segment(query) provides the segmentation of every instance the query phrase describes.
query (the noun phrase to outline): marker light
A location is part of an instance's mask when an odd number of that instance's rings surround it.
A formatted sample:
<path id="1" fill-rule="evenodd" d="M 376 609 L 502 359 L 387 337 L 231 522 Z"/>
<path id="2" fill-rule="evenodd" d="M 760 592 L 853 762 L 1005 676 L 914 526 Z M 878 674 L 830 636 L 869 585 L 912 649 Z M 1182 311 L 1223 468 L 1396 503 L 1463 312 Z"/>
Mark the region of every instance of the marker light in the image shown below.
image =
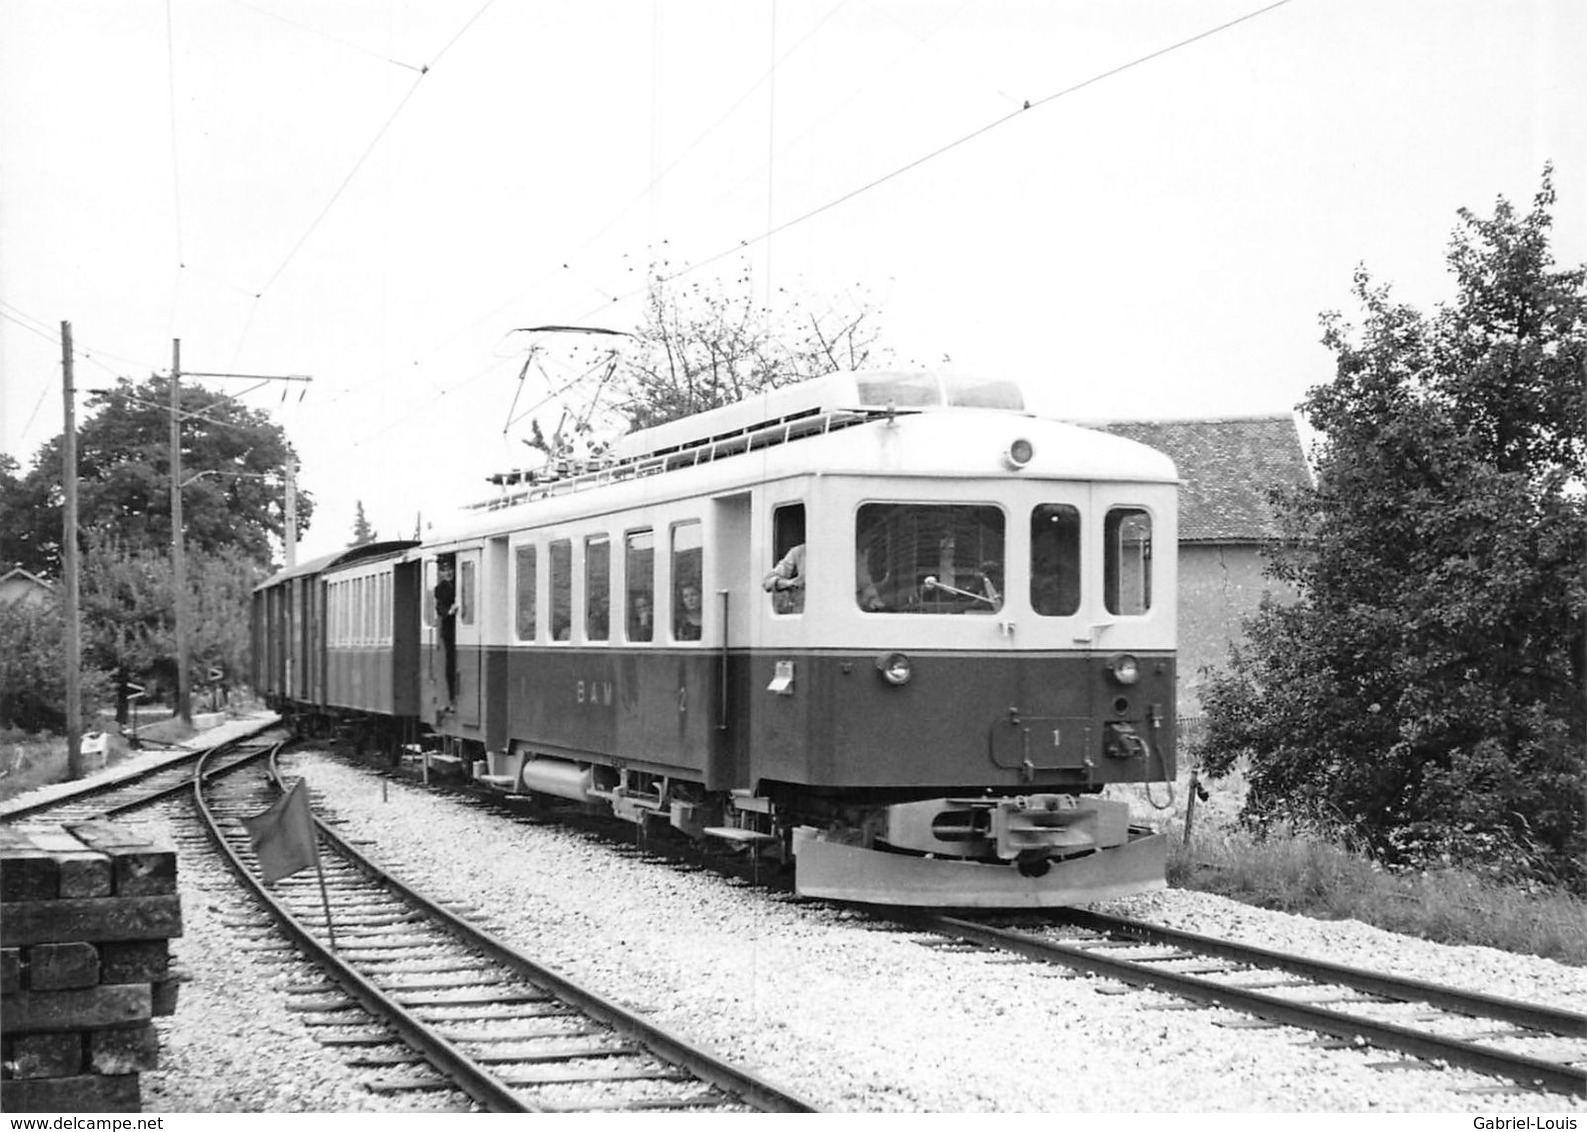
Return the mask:
<path id="1" fill-rule="evenodd" d="M 1110 659 L 1107 664 L 1110 674 L 1115 681 L 1122 685 L 1132 685 L 1136 683 L 1140 676 L 1139 664 L 1136 658 L 1129 654 L 1118 654 Z"/>
<path id="2" fill-rule="evenodd" d="M 893 652 L 876 657 L 875 665 L 880 675 L 889 683 L 896 686 L 904 685 L 911 679 L 913 672 L 912 663 L 905 653 Z"/>
<path id="3" fill-rule="evenodd" d="M 1012 470 L 1019 470 L 1027 466 L 1034 456 L 1034 449 L 1032 444 L 1028 439 L 1020 438 L 1013 441 L 1003 455 L 1003 463 Z"/>

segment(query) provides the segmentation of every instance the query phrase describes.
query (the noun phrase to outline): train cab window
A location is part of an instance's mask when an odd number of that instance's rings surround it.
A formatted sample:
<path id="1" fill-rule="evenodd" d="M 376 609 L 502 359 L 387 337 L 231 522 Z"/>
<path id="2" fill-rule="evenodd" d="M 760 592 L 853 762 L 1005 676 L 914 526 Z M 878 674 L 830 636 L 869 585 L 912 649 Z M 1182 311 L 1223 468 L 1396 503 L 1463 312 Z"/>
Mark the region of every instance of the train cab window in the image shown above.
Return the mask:
<path id="1" fill-rule="evenodd" d="M 628 532 L 625 537 L 625 555 L 624 572 L 626 611 L 626 639 L 635 642 L 653 641 L 655 628 L 654 604 L 655 578 L 654 533 L 649 529 Z"/>
<path id="2" fill-rule="evenodd" d="M 1147 612 L 1151 604 L 1151 575 L 1152 557 L 1150 516 L 1145 510 L 1138 508 L 1114 508 L 1109 511 L 1105 520 L 1104 589 L 1105 602 L 1108 612 L 1120 615 L 1139 615 Z"/>
<path id="3" fill-rule="evenodd" d="M 1032 509 L 1030 532 L 1031 553 L 1030 576 L 1030 599 L 1033 610 L 1040 616 L 1071 616 L 1078 611 L 1080 602 L 1080 516 L 1077 507 L 1061 504 L 1044 504 Z"/>
<path id="4" fill-rule="evenodd" d="M 698 520 L 676 524 L 671 531 L 672 615 L 671 619 L 672 635 L 677 641 L 698 641 L 702 639 L 704 602 L 703 593 L 703 542 L 701 524 Z"/>
<path id="5" fill-rule="evenodd" d="M 565 539 L 552 542 L 549 546 L 550 580 L 551 599 L 550 608 L 552 639 L 556 641 L 568 641 L 571 634 L 572 565 L 571 541 Z"/>
<path id="6" fill-rule="evenodd" d="M 472 625 L 475 619 L 475 597 L 477 577 L 477 562 L 465 558 L 460 564 L 458 575 L 458 594 L 459 610 L 458 618 L 461 624 Z"/>
<path id="7" fill-rule="evenodd" d="M 609 535 L 589 536 L 585 542 L 585 637 L 591 641 L 606 641 L 609 636 L 611 573 L 611 552 Z"/>
<path id="8" fill-rule="evenodd" d="M 796 614 L 804 612 L 806 595 L 805 558 L 805 506 L 801 503 L 780 506 L 774 509 L 772 520 L 772 554 L 773 568 L 764 581 L 764 588 L 768 591 L 773 612 L 779 614 Z"/>
<path id="9" fill-rule="evenodd" d="M 1002 609 L 1005 572 L 1005 523 L 1002 509 L 988 505 L 873 503 L 860 506 L 856 523 L 856 603 L 869 612 L 927 614 L 990 614 Z"/>
<path id="10" fill-rule="evenodd" d="M 535 545 L 518 546 L 515 553 L 515 615 L 516 635 L 519 640 L 534 640 L 536 632 L 537 561 Z"/>

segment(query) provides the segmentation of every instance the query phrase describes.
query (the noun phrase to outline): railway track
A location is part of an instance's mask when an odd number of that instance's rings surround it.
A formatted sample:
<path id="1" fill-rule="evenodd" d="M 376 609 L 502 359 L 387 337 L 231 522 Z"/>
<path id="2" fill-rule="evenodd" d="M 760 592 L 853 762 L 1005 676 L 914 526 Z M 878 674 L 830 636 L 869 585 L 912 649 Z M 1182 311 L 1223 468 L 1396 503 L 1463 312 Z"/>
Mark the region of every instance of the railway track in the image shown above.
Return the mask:
<path id="1" fill-rule="evenodd" d="M 0 807 L 0 820 L 9 825 L 26 826 L 42 824 L 58 825 L 98 818 L 116 818 L 190 793 L 195 766 L 207 755 L 206 774 L 223 775 L 265 756 L 284 742 L 287 736 L 272 724 L 261 725 L 257 730 L 227 740 L 208 751 L 192 751 L 176 755 L 171 760 L 128 773 L 113 773 L 80 780 L 68 792 L 55 791 L 37 800 L 16 802 Z"/>
<path id="2" fill-rule="evenodd" d="M 927 919 L 909 915 L 896 922 L 930 931 L 968 947 L 990 948 L 1175 994 L 1191 1006 L 1224 1006 L 1267 1024 L 1295 1026 L 1319 1034 L 1319 1043 L 1395 1051 L 1421 1063 L 1453 1065 L 1516 1083 L 1498 1088 L 1539 1089 L 1570 1095 L 1587 1095 L 1587 1015 L 1305 958 L 1129 920 L 1066 909 L 1042 924 L 1041 934 L 946 916 Z M 685 848 L 677 859 L 697 868 L 704 859 Z M 777 885 L 775 878 L 761 876 L 754 883 Z M 672 857 L 661 845 L 646 850 Z M 748 879 L 746 871 L 732 868 L 733 875 Z"/>
<path id="3" fill-rule="evenodd" d="M 297 1007 L 323 1041 L 372 1074 L 371 1088 L 389 1092 L 455 1089 L 489 1111 L 812 1111 L 809 1105 L 559 975 L 381 870 L 323 822 L 315 821 L 331 921 L 327 922 L 319 877 L 307 870 L 267 888 L 257 877 L 252 849 L 239 822 L 271 802 L 262 774 L 198 779 L 193 790 L 211 838 L 283 932 L 326 973 L 324 982 L 301 989 Z"/>
<path id="4" fill-rule="evenodd" d="M 1587 1096 L 1587 1015 L 1314 960 L 1134 921 L 1077 910 L 1064 910 L 1036 929 L 1000 927 L 945 915 L 905 916 L 892 922 L 931 932 L 951 946 L 992 949 L 1179 996 L 1190 1007 L 1223 1006 L 1270 1024 L 1294 1026 L 1324 1035 L 1322 1043 L 1392 1050 L 1427 1063 L 1460 1067 L 1516 1082 L 1516 1087 Z"/>

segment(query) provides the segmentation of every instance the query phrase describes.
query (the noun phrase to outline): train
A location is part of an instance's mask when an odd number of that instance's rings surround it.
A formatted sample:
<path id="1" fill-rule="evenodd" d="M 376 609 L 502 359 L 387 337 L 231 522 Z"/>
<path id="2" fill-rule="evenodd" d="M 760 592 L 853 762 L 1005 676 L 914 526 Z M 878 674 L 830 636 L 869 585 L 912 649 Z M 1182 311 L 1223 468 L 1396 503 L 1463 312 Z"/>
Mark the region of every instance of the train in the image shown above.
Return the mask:
<path id="1" fill-rule="evenodd" d="M 596 458 L 492 476 L 497 492 L 421 538 L 356 546 L 276 573 L 253 592 L 254 673 L 259 694 L 286 717 L 452 768 L 483 788 L 567 800 L 646 827 L 792 867 L 794 892 L 811 898 L 874 905 L 1000 909 L 1062 907 L 1163 887 L 1166 838 L 1135 819 L 1114 785 L 1171 783 L 1175 775 L 1177 471 L 1169 457 L 1136 442 L 1029 412 L 1018 383 L 935 371 L 846 371 L 760 392 L 740 402 L 624 435 Z"/>

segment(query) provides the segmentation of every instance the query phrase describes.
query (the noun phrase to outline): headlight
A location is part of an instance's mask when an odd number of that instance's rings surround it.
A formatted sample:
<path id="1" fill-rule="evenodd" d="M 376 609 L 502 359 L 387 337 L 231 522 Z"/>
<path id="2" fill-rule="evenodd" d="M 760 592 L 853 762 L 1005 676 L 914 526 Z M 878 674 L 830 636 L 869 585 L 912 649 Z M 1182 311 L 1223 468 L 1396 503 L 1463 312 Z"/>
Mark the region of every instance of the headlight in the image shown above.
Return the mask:
<path id="1" fill-rule="evenodd" d="M 905 684 L 911 679 L 913 670 L 912 663 L 905 653 L 893 652 L 877 657 L 875 664 L 880 675 L 890 684 L 897 686 Z"/>
<path id="2" fill-rule="evenodd" d="M 1012 470 L 1018 470 L 1028 465 L 1034 455 L 1034 449 L 1032 444 L 1028 439 L 1020 438 L 1013 441 L 1003 455 L 1003 460 L 1006 466 Z"/>
<path id="3" fill-rule="evenodd" d="M 1140 674 L 1139 663 L 1134 656 L 1127 654 L 1119 654 L 1110 659 L 1108 663 L 1108 669 L 1113 679 L 1121 685 L 1132 685 L 1137 682 Z"/>

